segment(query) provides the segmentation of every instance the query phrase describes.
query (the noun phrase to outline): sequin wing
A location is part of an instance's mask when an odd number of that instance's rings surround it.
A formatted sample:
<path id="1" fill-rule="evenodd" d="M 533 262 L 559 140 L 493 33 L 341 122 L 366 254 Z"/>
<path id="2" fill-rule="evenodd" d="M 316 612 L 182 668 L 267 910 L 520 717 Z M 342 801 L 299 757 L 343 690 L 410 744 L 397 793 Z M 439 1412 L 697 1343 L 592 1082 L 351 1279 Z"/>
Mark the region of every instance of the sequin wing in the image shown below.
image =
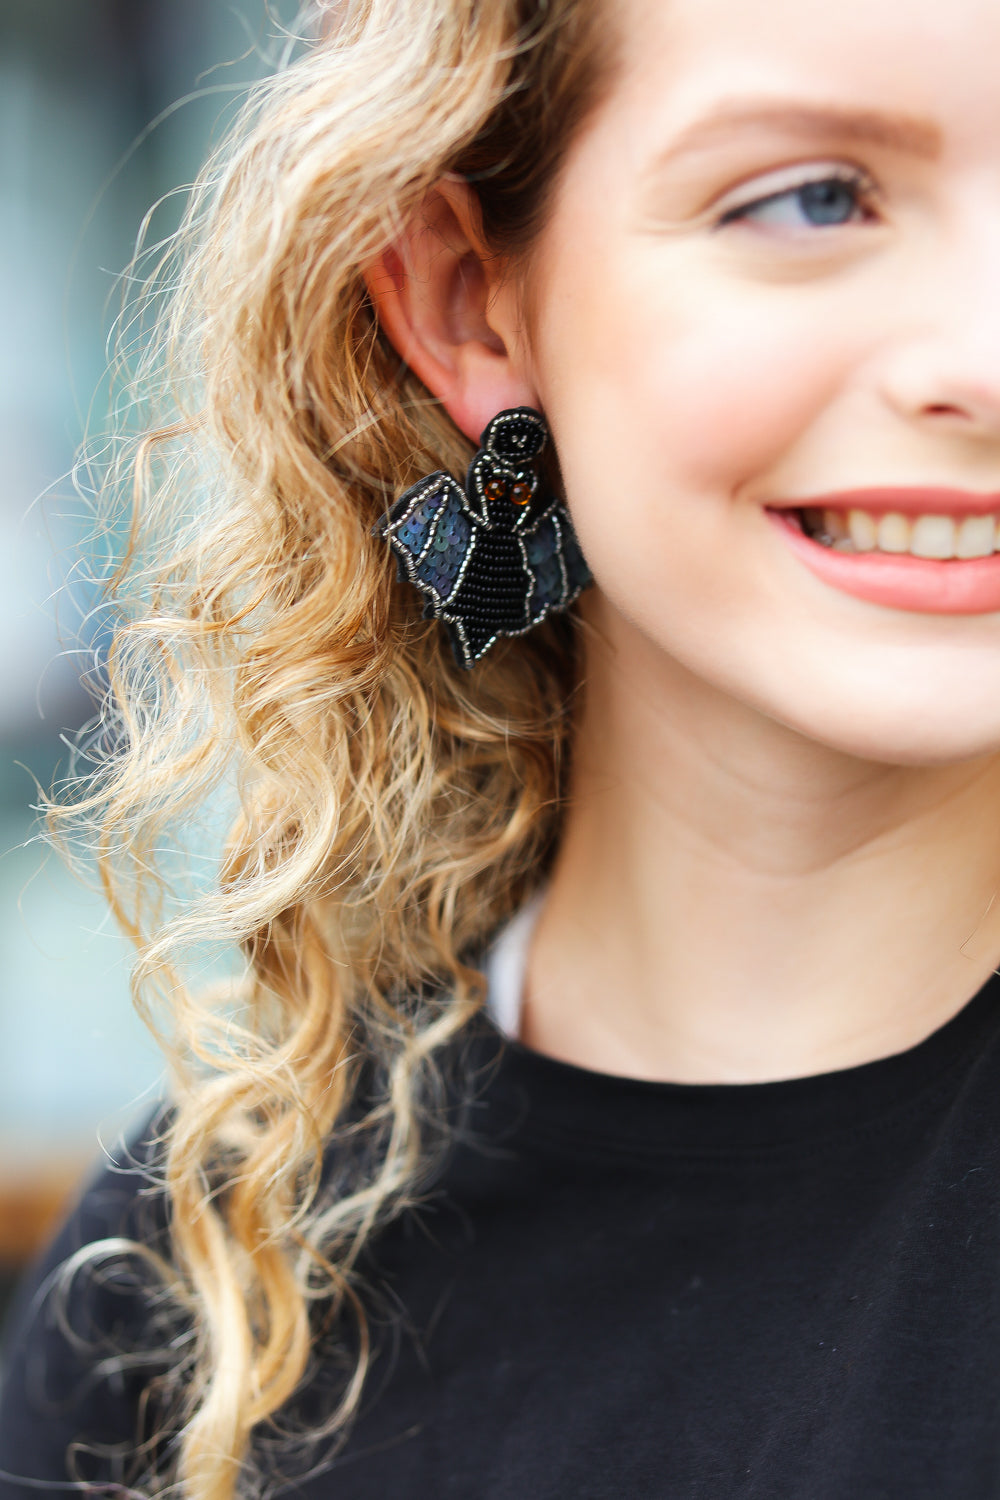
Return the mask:
<path id="1" fill-rule="evenodd" d="M 593 582 L 593 577 L 584 557 L 568 514 L 565 510 L 560 510 L 559 523 L 561 535 L 561 554 L 566 580 L 566 595 L 564 604 L 568 605 L 586 588 Z"/>
<path id="2" fill-rule="evenodd" d="M 473 526 L 461 488 L 449 475 L 439 472 L 404 494 L 392 508 L 382 529 L 398 557 L 401 575 L 407 577 L 428 597 L 424 613 L 429 616 L 438 615 L 460 583 L 473 541 Z"/>
<path id="3" fill-rule="evenodd" d="M 523 538 L 524 555 L 533 583 L 530 604 L 531 622 L 539 621 L 549 613 L 565 609 L 592 579 L 581 552 L 566 511 L 560 505 L 544 516 L 531 533 Z"/>

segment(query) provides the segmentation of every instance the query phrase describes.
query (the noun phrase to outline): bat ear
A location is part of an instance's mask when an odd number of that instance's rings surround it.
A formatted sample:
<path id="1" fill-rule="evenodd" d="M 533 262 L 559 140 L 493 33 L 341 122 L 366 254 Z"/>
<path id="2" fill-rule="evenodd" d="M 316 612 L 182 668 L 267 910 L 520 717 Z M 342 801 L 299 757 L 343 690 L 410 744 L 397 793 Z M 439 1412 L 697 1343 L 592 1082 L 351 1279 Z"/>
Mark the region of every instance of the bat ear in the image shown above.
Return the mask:
<path id="1" fill-rule="evenodd" d="M 503 258 L 488 248 L 482 238 L 478 201 L 471 187 L 464 181 L 445 179 L 429 192 L 395 241 L 364 269 L 364 280 L 380 325 L 403 359 L 444 406 L 460 429 L 475 443 L 497 411 L 540 404 L 533 382 L 516 289 Z"/>

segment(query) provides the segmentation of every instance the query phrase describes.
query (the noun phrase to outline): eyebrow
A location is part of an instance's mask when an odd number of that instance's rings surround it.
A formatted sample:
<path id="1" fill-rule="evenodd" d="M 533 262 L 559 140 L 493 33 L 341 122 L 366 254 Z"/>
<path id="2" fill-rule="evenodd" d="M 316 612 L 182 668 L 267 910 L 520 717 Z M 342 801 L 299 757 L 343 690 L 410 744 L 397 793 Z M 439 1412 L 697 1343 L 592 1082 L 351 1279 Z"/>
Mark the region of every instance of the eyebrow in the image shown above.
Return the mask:
<path id="1" fill-rule="evenodd" d="M 942 135 L 938 127 L 930 121 L 903 115 L 888 114 L 874 110 L 856 110 L 833 105 L 802 105 L 779 101 L 737 101 L 723 103 L 709 115 L 689 126 L 661 155 L 660 162 L 666 164 L 681 156 L 709 150 L 739 131 L 753 128 L 775 130 L 813 143 L 834 137 L 932 160 L 941 155 Z"/>

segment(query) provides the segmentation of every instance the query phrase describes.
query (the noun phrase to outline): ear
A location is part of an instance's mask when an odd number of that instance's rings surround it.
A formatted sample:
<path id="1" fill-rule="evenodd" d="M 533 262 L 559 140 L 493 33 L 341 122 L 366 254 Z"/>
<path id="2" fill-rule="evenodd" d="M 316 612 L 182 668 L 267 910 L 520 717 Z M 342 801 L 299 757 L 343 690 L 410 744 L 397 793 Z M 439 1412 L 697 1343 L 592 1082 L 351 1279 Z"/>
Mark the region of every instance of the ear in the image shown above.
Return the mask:
<path id="1" fill-rule="evenodd" d="M 531 378 L 516 289 L 504 278 L 504 262 L 484 245 L 479 227 L 478 203 L 468 183 L 445 179 L 430 192 L 399 238 L 365 271 L 366 284 L 380 324 L 401 356 L 434 395 L 438 396 L 460 430 L 476 442 L 489 421 L 501 410 L 522 405 L 539 406 L 538 396 Z"/>

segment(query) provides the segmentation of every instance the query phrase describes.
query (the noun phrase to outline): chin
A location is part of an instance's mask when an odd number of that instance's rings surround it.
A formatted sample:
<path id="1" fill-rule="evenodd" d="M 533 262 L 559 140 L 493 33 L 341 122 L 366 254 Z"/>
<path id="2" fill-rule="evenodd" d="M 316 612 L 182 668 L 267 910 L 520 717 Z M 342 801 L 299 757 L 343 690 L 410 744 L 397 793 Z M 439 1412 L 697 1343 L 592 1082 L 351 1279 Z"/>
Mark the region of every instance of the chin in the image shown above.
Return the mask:
<path id="1" fill-rule="evenodd" d="M 796 715 L 784 722 L 798 733 L 837 752 L 867 761 L 889 765 L 939 767 L 1000 754 L 1000 715 L 964 714 L 915 704 L 909 712 L 893 711 L 884 704 L 857 703 L 843 705 L 833 717 L 829 712 L 815 716 Z"/>
<path id="2" fill-rule="evenodd" d="M 811 639 L 801 631 L 797 640 L 789 632 L 777 641 L 772 636 L 761 650 L 758 641 L 734 663 L 727 662 L 721 687 L 809 740 L 854 757 L 887 764 L 941 766 L 1000 753 L 1000 646 L 992 641 L 963 644 L 963 649 L 931 640 L 884 643 Z"/>

